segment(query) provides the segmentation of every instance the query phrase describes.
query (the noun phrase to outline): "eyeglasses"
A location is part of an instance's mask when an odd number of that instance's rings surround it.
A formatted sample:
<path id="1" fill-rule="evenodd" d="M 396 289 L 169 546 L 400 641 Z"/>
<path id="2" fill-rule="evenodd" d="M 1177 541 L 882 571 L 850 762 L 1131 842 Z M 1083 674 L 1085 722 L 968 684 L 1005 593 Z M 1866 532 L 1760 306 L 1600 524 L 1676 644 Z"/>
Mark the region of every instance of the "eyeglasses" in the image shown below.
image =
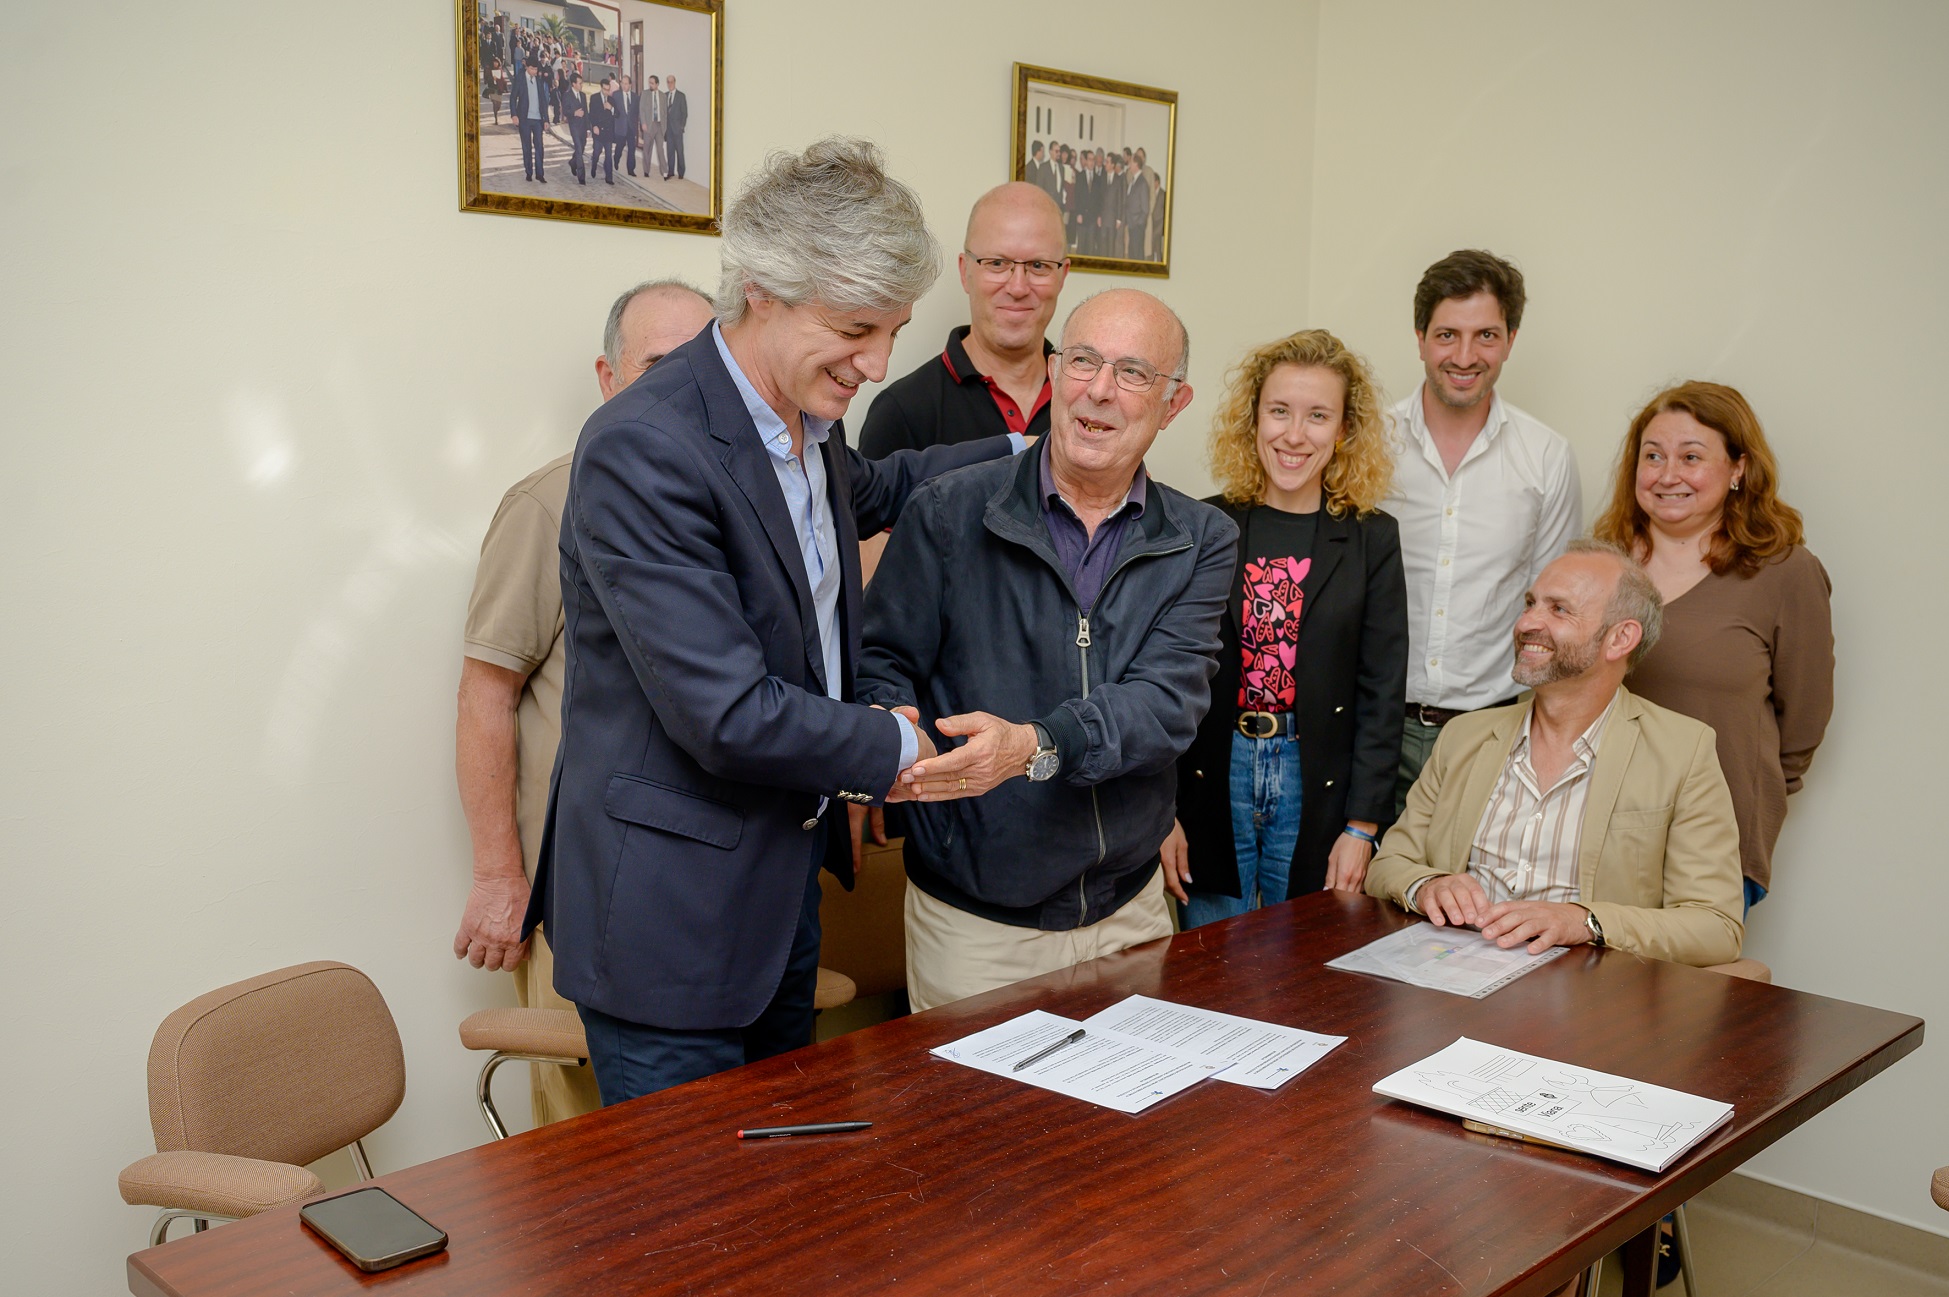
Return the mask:
<path id="1" fill-rule="evenodd" d="M 1104 365 L 1110 364 L 1116 384 L 1128 392 L 1147 392 L 1161 380 L 1182 381 L 1178 376 L 1165 374 L 1143 361 L 1131 358 L 1110 362 L 1089 347 L 1071 347 L 1057 353 L 1062 359 L 1064 373 L 1079 381 L 1090 382 Z"/>
<path id="2" fill-rule="evenodd" d="M 1065 266 L 1067 260 L 1051 260 L 1041 259 L 1019 260 L 993 256 L 977 256 L 970 251 L 963 249 L 986 276 L 996 280 L 1003 280 L 1011 276 L 1015 268 L 1021 267 L 1032 280 L 1047 281 Z"/>

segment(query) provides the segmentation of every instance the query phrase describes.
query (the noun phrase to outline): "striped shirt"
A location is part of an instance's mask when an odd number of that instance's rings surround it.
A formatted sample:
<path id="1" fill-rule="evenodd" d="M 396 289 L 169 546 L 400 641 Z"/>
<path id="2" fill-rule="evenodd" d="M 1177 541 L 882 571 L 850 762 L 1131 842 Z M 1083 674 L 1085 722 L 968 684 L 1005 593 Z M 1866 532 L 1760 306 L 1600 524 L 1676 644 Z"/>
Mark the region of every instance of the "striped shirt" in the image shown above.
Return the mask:
<path id="1" fill-rule="evenodd" d="M 1533 711 L 1525 715 L 1521 731 L 1493 791 L 1471 843 L 1468 868 L 1481 885 L 1489 902 L 1537 900 L 1569 904 L 1579 901 L 1578 855 L 1592 767 L 1606 726 L 1617 704 L 1615 695 L 1602 713 L 1573 743 L 1573 760 L 1548 790 L 1540 789 L 1531 762 L 1530 729 Z"/>

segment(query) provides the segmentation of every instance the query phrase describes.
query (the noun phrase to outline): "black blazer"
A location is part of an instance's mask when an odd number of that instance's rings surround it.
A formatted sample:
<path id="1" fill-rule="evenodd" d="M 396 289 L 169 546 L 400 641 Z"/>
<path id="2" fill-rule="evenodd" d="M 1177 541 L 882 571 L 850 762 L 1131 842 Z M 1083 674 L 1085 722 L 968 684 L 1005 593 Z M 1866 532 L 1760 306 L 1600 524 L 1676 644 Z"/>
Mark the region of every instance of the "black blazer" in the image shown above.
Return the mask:
<path id="1" fill-rule="evenodd" d="M 609 94 L 598 92 L 589 96 L 589 123 L 594 132 L 605 137 L 612 135 L 615 129 L 615 108 L 613 100 Z"/>
<path id="2" fill-rule="evenodd" d="M 1306 578 L 1297 646 L 1296 732 L 1299 740 L 1302 786 L 1301 826 L 1290 873 L 1289 894 L 1298 895 L 1324 887 L 1328 854 L 1349 819 L 1386 823 L 1392 819 L 1403 726 L 1408 637 L 1404 575 L 1396 520 L 1385 512 L 1337 517 L 1322 508 Z M 1244 580 L 1246 515 L 1251 511 L 1217 497 L 1208 500 L 1240 526 L 1239 556 L 1228 596 L 1218 674 L 1213 683 L 1212 705 L 1179 768 L 1178 813 L 1188 841 L 1191 892 L 1240 896 L 1229 788 L 1231 740 L 1235 731 L 1241 659 L 1238 593 Z"/>
<path id="3" fill-rule="evenodd" d="M 687 126 L 687 99 L 683 90 L 668 92 L 669 97 L 666 107 L 666 132 L 673 135 L 680 135 Z"/>
<path id="4" fill-rule="evenodd" d="M 528 65 L 516 69 L 511 88 L 511 110 L 517 121 L 525 119 L 528 113 Z M 545 70 L 539 70 L 534 79 L 539 102 L 537 111 L 544 120 L 547 116 L 553 99 L 553 90 Z"/>
<path id="5" fill-rule="evenodd" d="M 568 999 L 633 1022 L 678 1029 L 724 1029 L 751 1024 L 777 989 L 800 913 L 816 834 L 827 834 L 826 863 L 850 887 L 846 802 L 876 800 L 891 786 L 901 749 L 900 726 L 889 714 L 828 697 L 813 600 L 787 505 L 748 411 L 708 329 L 678 348 L 588 419 L 575 452 L 560 541 L 566 665 L 560 740 L 525 931 L 543 922 L 555 956 L 554 987 Z M 889 527 L 918 483 L 934 473 L 1010 453 L 1006 438 L 863 460 L 835 424 L 823 450 L 842 572 L 840 700 L 851 700 L 862 618 L 857 535 Z"/>

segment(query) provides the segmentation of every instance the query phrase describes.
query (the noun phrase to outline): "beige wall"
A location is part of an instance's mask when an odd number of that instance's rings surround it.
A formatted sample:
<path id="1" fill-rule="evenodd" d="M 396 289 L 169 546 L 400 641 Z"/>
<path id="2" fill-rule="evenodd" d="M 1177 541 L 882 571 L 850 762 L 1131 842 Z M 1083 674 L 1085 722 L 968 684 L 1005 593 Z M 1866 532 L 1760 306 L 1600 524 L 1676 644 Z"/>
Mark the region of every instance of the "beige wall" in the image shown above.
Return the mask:
<path id="1" fill-rule="evenodd" d="M 123 1292 L 122 1257 L 142 1243 L 151 1214 L 119 1203 L 115 1172 L 151 1148 L 144 1096 L 145 1050 L 160 1018 L 203 990 L 293 961 L 341 957 L 373 975 L 402 1027 L 410 1076 L 405 1108 L 369 1145 L 378 1167 L 396 1169 L 482 1140 L 456 1024 L 471 1009 L 512 999 L 506 978 L 468 971 L 448 954 L 469 867 L 450 765 L 460 626 L 479 538 L 504 487 L 569 444 L 597 395 L 591 366 L 609 299 L 634 277 L 674 273 L 712 284 L 718 245 L 707 238 L 457 212 L 451 6 L 355 1 L 329 9 L 241 3 L 109 6 L 91 83 L 57 57 L 26 59 L 15 88 L 38 109 L 0 144 L 0 391 L 4 391 L 1 605 L 10 610 L 0 704 L 0 849 L 13 919 L 5 1053 L 14 1089 L 4 1133 L 6 1289 L 30 1293 Z M 1210 404 L 1224 358 L 1287 321 L 1306 296 L 1315 5 L 1279 3 L 1252 14 L 1253 41 L 1173 0 L 1128 0 L 1115 11 L 1002 0 L 972 10 L 872 0 L 733 0 L 727 34 L 725 168 L 735 179 L 768 150 L 839 130 L 875 136 L 925 198 L 944 246 L 958 249 L 967 204 L 1006 174 L 1012 59 L 1173 87 L 1183 92 L 1175 277 L 1159 287 L 1190 321 L 1200 402 L 1156 462 L 1166 478 L 1201 486 L 1195 417 Z M 57 5 L 0 5 L 0 49 L 58 51 L 69 31 Z M 947 281 L 921 305 L 895 371 L 924 362 L 963 309 Z M 1115 281 L 1079 275 L 1071 298 Z M 517 1067 L 504 1105 L 521 1107 Z"/>
<path id="2" fill-rule="evenodd" d="M 1941 920 L 1949 894 L 1938 831 L 1945 704 L 1936 663 L 1949 623 L 1939 591 L 1946 443 L 1940 415 L 1949 204 L 1949 8 L 1926 0 L 1865 5 L 1653 2 L 1610 6 L 1504 2 L 1442 12 L 1415 0 L 1329 0 L 1322 12 L 1309 323 L 1332 327 L 1373 358 L 1396 394 L 1419 381 L 1409 302 L 1421 268 L 1456 247 L 1485 246 L 1516 258 L 1528 276 L 1531 304 L 1501 390 L 1574 442 L 1592 512 L 1605 496 L 1617 440 L 1634 409 L 1665 382 L 1697 376 L 1735 384 L 1753 400 L 1782 463 L 1786 498 L 1805 512 L 1809 543 L 1834 578 L 1839 668 L 1835 723 L 1790 814 L 1776 859 L 1775 894 L 1753 914 L 1747 949 L 1792 987 L 1939 1019 L 1949 1015 Z M 1930 1170 L 1949 1160 L 1949 1111 L 1942 1103 L 1943 1045 L 1933 1043 L 1749 1165 L 1755 1175 L 1944 1233 L 1949 1221 L 1927 1198 Z"/>

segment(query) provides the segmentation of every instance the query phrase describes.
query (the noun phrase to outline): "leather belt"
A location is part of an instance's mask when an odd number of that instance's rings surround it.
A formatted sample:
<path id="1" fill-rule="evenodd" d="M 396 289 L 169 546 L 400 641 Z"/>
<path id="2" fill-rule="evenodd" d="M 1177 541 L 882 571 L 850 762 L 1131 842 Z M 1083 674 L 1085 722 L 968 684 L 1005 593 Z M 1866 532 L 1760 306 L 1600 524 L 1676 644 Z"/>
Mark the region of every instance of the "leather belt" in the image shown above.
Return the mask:
<path id="1" fill-rule="evenodd" d="M 1512 705 L 1520 701 L 1520 694 L 1479 709 L 1448 709 L 1420 703 L 1408 702 L 1405 708 L 1406 716 L 1424 725 L 1439 728 L 1460 716 L 1476 711 Z"/>
<path id="2" fill-rule="evenodd" d="M 1280 712 L 1246 711 L 1239 713 L 1236 723 L 1237 731 L 1248 738 L 1262 739 L 1276 737 L 1292 737 L 1295 732 L 1295 712 Z"/>

